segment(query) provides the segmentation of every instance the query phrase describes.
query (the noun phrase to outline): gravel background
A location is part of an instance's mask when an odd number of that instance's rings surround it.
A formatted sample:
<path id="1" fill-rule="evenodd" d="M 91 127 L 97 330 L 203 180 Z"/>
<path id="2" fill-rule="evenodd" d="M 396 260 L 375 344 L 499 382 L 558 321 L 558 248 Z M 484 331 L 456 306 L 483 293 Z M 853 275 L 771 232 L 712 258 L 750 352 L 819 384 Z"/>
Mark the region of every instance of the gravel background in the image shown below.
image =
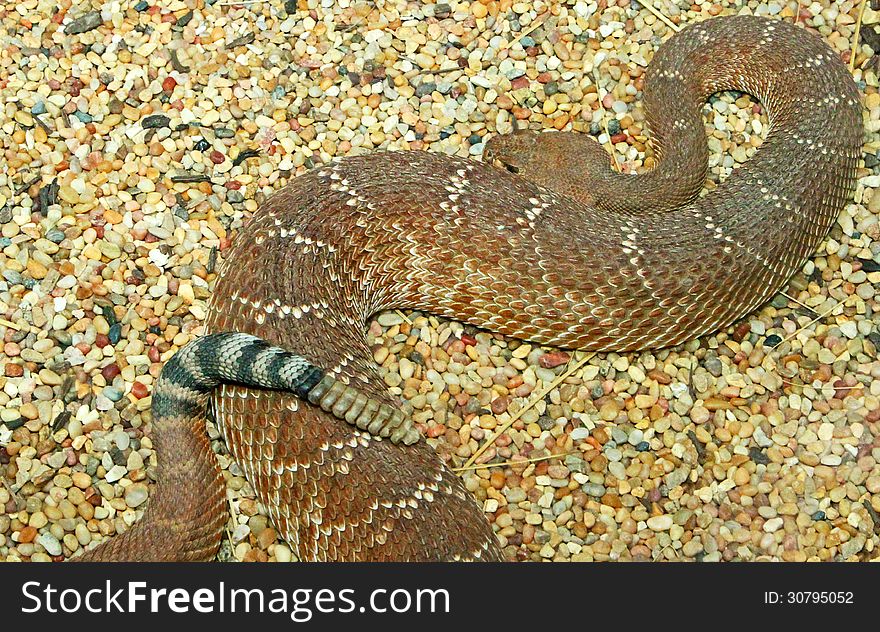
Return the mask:
<path id="1" fill-rule="evenodd" d="M 201 331 L 216 269 L 237 230 L 264 198 L 302 171 L 336 157 L 388 147 L 480 156 L 485 138 L 520 125 L 584 131 L 610 147 L 621 170 L 638 170 L 653 163 L 640 102 L 645 66 L 672 29 L 636 1 L 518 2 L 503 0 L 437 3 L 310 0 L 233 3 L 178 0 L 86 2 L 27 0 L 0 8 L 3 35 L 0 62 L 2 164 L 0 200 L 0 560 L 58 561 L 133 524 L 147 502 L 155 458 L 149 438 L 149 393 L 165 359 Z M 512 560 L 864 560 L 876 558 L 880 536 L 880 307 L 875 293 L 880 282 L 879 99 L 880 13 L 868 5 L 854 62 L 868 129 L 858 191 L 818 253 L 771 303 L 725 332 L 657 353 L 583 356 L 527 345 L 422 314 L 384 313 L 367 335 L 390 388 L 412 402 L 423 431 L 480 501 Z M 652 0 L 672 23 L 682 25 L 720 14 L 747 12 L 798 22 L 818 33 L 848 62 L 861 2 L 727 2 Z M 704 108 L 712 160 L 708 191 L 760 145 L 768 126 L 759 104 L 743 95 L 723 94 Z M 279 539 L 238 468 L 215 442 L 228 480 L 231 514 L 221 559 L 289 561 L 292 553 Z"/>

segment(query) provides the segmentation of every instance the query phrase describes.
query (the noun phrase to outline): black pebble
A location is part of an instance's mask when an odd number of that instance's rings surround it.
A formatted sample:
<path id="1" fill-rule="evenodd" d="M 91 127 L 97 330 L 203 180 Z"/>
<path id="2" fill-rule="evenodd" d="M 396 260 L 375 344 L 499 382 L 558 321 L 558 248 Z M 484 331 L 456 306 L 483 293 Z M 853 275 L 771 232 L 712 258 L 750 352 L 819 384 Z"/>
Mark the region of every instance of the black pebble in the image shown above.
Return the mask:
<path id="1" fill-rule="evenodd" d="M 104 317 L 107 321 L 110 326 L 111 326 L 118 322 L 114 311 L 112 307 L 113 306 L 105 305 L 101 307 L 101 312 Z"/>
<path id="2" fill-rule="evenodd" d="M 71 417 L 71 413 L 65 410 L 58 414 L 54 420 L 52 424 L 52 432 L 56 432 L 67 425 Z"/>
<path id="3" fill-rule="evenodd" d="M 87 461 L 85 472 L 91 476 L 95 475 L 100 462 L 97 458 L 90 456 Z"/>
<path id="4" fill-rule="evenodd" d="M 749 451 L 749 457 L 755 462 L 759 464 L 769 464 L 770 460 L 763 451 L 758 448 L 753 447 Z"/>
<path id="5" fill-rule="evenodd" d="M 48 335 L 57 342 L 60 347 L 64 348 L 69 347 L 72 342 L 72 336 L 68 332 L 61 330 L 54 330 Z"/>
<path id="6" fill-rule="evenodd" d="M 862 270 L 868 273 L 880 271 L 880 264 L 870 259 L 858 259 L 862 265 Z"/>
<path id="7" fill-rule="evenodd" d="M 259 156 L 259 151 L 254 149 L 249 149 L 241 152 L 233 161 L 233 166 L 237 166 L 246 160 L 250 158 Z"/>
<path id="8" fill-rule="evenodd" d="M 164 127 L 168 127 L 170 122 L 170 118 L 164 115 L 158 114 L 145 117 L 142 122 L 142 127 L 145 129 L 151 129 Z"/>
<path id="9" fill-rule="evenodd" d="M 186 26 L 192 19 L 194 15 L 192 9 L 178 19 L 176 25 L 180 27 Z"/>
<path id="10" fill-rule="evenodd" d="M 543 430 L 550 430 L 556 425 L 554 420 L 550 416 L 544 415 L 539 418 L 538 423 L 539 427 Z"/>
<path id="11" fill-rule="evenodd" d="M 45 214 L 49 206 L 57 204 L 57 194 L 60 187 L 59 187 L 56 179 L 49 184 L 43 187 L 39 191 L 38 199 L 39 201 L 39 208 L 42 213 Z"/>
<path id="12" fill-rule="evenodd" d="M 65 238 L 65 233 L 55 228 L 48 230 L 46 234 L 46 239 L 54 243 L 58 244 L 62 242 Z"/>
<path id="13" fill-rule="evenodd" d="M 109 449 L 109 453 L 114 464 L 119 465 L 126 465 L 127 461 L 127 458 L 119 448 L 114 445 Z"/>
<path id="14" fill-rule="evenodd" d="M 448 17 L 452 13 L 451 6 L 447 3 L 441 3 L 435 5 L 434 12 L 434 17 L 441 19 Z"/>
<path id="15" fill-rule="evenodd" d="M 10 430 L 14 430 L 24 425 L 25 421 L 24 417 L 18 417 L 20 418 L 10 421 L 4 422 L 3 426 L 4 425 Z"/>
<path id="16" fill-rule="evenodd" d="M 782 342 L 782 338 L 776 334 L 772 334 L 766 338 L 764 342 L 764 346 L 769 347 L 774 347 Z"/>
<path id="17" fill-rule="evenodd" d="M 64 29 L 64 35 L 82 34 L 97 28 L 104 22 L 99 11 L 93 11 L 75 19 L 68 24 Z"/>
<path id="18" fill-rule="evenodd" d="M 860 37 L 861 41 L 866 44 L 876 53 L 880 53 L 880 31 L 875 27 L 866 27 L 861 30 Z"/>
<path id="19" fill-rule="evenodd" d="M 415 88 L 415 96 L 420 97 L 426 96 L 431 94 L 437 87 L 436 83 L 432 82 L 424 82 Z"/>

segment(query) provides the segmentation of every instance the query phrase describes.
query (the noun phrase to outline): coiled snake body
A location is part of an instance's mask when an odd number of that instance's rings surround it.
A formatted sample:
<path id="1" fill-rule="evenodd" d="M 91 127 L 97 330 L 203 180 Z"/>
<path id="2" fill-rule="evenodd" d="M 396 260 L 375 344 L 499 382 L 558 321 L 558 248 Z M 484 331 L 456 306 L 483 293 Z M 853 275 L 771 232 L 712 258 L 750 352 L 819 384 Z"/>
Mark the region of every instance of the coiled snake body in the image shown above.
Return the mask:
<path id="1" fill-rule="evenodd" d="M 615 174 L 593 140 L 570 134 L 515 134 L 490 141 L 486 154 L 520 175 L 482 163 L 423 152 L 390 152 L 347 158 L 304 174 L 268 200 L 236 238 L 216 286 L 208 322 L 209 330 L 252 333 L 293 352 L 294 384 L 263 384 L 297 391 L 304 361 L 320 369 L 307 386 L 328 375 L 375 403 L 400 408 L 383 385 L 363 336 L 368 318 L 384 308 L 415 308 L 542 344 L 597 350 L 636 350 L 672 345 L 727 326 L 771 297 L 817 247 L 853 189 L 862 131 L 859 95 L 843 63 L 820 39 L 790 24 L 751 17 L 713 18 L 688 28 L 662 45 L 648 69 L 644 103 L 660 163 L 652 172 L 636 176 Z M 214 393 L 214 412 L 228 446 L 282 534 L 303 560 L 359 560 L 502 559 L 496 539 L 475 501 L 424 441 L 407 447 L 363 432 L 291 392 L 224 385 Z M 205 338 L 201 349 L 173 364 L 204 383 L 171 374 L 155 388 L 153 432 L 159 460 L 159 485 L 143 518 L 132 529 L 85 554 L 85 559 L 208 559 L 215 554 L 226 517 L 223 480 L 204 433 L 203 413 L 209 387 L 226 382 L 260 384 L 271 357 L 254 369 L 257 352 L 221 346 L 258 344 L 248 337 Z M 708 196 L 696 197 L 706 175 L 708 153 L 700 108 L 711 93 L 727 89 L 748 92 L 761 100 L 771 120 L 768 137 L 755 156 Z M 229 370 L 209 378 L 193 359 L 198 357 Z M 243 353 L 250 379 L 240 379 Z"/>

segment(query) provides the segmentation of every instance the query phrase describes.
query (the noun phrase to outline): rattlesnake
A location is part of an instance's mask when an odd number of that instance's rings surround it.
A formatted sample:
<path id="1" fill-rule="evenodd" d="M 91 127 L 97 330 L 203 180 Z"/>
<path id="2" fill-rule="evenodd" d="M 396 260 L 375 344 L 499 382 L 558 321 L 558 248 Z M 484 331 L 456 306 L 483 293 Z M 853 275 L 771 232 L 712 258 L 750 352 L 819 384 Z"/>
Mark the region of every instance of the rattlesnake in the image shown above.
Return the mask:
<path id="1" fill-rule="evenodd" d="M 400 407 L 384 386 L 363 337 L 368 317 L 386 308 L 415 308 L 533 342 L 574 348 L 626 351 L 673 345 L 726 326 L 768 300 L 817 247 L 852 191 L 862 135 L 860 97 L 843 63 L 818 37 L 787 23 L 743 16 L 713 19 L 687 28 L 660 47 L 649 67 L 643 101 L 659 160 L 655 170 L 639 176 L 615 174 L 597 143 L 578 135 L 518 133 L 489 142 L 486 156 L 508 168 L 425 152 L 381 152 L 343 159 L 307 172 L 266 201 L 236 238 L 218 279 L 207 324 L 210 331 L 252 333 L 300 356 L 267 351 L 263 342 L 235 333 L 201 339 L 171 360 L 155 390 L 152 431 L 159 458 L 159 485 L 144 517 L 130 531 L 87 553 L 85 559 L 208 559 L 216 553 L 226 515 L 223 480 L 204 433 L 204 406 L 209 388 L 227 381 L 306 392 L 322 379 L 360 405 Z M 347 404 L 330 413 L 290 392 L 223 384 L 213 395 L 214 412 L 232 456 L 238 461 L 282 536 L 303 560 L 361 560 L 502 559 L 502 552 L 477 504 L 424 441 L 408 446 L 381 439 L 345 421 Z M 758 96 L 769 115 L 770 129 L 765 144 L 710 195 L 697 197 L 706 175 L 708 151 L 700 108 L 710 94 L 731 88 Z M 414 439 L 407 419 L 394 413 L 400 438 Z M 285 383 L 270 374 L 286 363 L 292 368 Z"/>

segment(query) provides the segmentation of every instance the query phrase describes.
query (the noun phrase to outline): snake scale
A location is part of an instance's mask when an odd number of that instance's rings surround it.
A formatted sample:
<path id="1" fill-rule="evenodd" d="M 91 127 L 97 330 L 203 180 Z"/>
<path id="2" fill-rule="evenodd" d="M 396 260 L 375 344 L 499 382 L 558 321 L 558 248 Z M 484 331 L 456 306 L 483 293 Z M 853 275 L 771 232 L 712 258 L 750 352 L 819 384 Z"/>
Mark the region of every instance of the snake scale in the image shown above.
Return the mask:
<path id="1" fill-rule="evenodd" d="M 168 362 L 154 391 L 152 434 L 158 457 L 158 485 L 140 522 L 84 554 L 86 560 L 200 560 L 215 556 L 226 517 L 225 484 L 203 429 L 208 398 L 231 454 L 241 466 L 279 532 L 302 560 L 503 560 L 491 528 L 471 496 L 423 440 L 414 443 L 413 427 L 384 386 L 364 337 L 369 317 L 388 308 L 419 309 L 535 343 L 580 349 L 630 351 L 673 345 L 729 325 L 770 298 L 818 247 L 853 190 L 862 137 L 860 95 L 840 58 L 816 36 L 784 22 L 740 16 L 713 19 L 688 27 L 661 46 L 647 71 L 644 105 L 659 163 L 641 176 L 614 173 L 601 147 L 586 136 L 520 132 L 490 140 L 482 162 L 423 152 L 380 152 L 341 159 L 301 175 L 265 202 L 234 241 L 217 282 L 207 323 L 212 335 L 193 342 Z M 769 135 L 756 154 L 709 195 L 697 196 L 706 177 L 708 152 L 701 110 L 708 96 L 722 90 L 738 90 L 758 97 L 769 115 Z"/>

